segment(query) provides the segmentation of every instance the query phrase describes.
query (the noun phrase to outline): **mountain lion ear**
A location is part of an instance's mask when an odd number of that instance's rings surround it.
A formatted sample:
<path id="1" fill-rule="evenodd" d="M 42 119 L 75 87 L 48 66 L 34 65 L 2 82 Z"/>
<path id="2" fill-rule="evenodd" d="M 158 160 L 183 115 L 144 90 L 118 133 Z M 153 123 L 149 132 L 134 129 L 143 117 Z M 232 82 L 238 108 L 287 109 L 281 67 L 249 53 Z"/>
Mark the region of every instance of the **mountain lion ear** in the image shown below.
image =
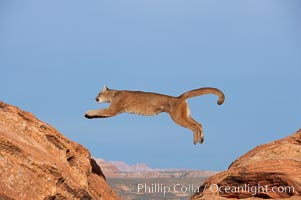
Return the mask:
<path id="1" fill-rule="evenodd" d="M 107 89 L 109 88 L 105 85 L 104 84 L 103 91 L 109 90 Z"/>

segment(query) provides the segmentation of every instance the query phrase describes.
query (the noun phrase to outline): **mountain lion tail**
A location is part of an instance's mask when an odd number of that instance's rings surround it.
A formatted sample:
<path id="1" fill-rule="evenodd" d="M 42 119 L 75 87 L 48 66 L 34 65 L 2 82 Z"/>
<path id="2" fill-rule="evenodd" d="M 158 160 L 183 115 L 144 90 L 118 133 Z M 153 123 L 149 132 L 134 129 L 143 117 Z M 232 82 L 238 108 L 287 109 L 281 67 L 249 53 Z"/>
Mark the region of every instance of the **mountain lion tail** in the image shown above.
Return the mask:
<path id="1" fill-rule="evenodd" d="M 187 100 L 186 99 L 202 95 L 209 94 L 213 94 L 218 96 L 219 98 L 217 102 L 218 106 L 219 105 L 223 104 L 225 97 L 223 92 L 216 88 L 211 88 L 207 87 L 205 88 L 201 88 L 189 91 L 184 93 L 177 98 L 179 98 L 183 100 Z"/>

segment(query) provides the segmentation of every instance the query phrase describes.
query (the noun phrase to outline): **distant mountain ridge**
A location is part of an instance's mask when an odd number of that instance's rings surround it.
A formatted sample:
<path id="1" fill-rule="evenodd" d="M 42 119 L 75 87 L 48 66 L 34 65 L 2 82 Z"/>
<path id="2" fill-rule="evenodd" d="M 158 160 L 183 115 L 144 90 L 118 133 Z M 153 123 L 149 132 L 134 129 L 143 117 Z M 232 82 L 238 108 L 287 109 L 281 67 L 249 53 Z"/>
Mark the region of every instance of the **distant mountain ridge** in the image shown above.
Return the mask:
<path id="1" fill-rule="evenodd" d="M 118 170 L 122 172 L 143 172 L 154 171 L 154 169 L 151 169 L 147 164 L 143 163 L 138 163 L 133 165 L 129 165 L 124 162 L 120 161 L 108 161 L 108 162 L 117 167 Z"/>
<path id="2" fill-rule="evenodd" d="M 132 165 L 130 165 L 122 161 L 107 161 L 103 159 L 99 158 L 95 158 L 96 162 L 100 165 L 102 170 L 106 177 L 115 178 L 121 177 L 142 178 L 157 178 L 180 177 L 207 177 L 217 173 L 216 171 L 193 170 L 189 169 L 153 169 L 146 164 L 144 163 L 139 163 Z"/>

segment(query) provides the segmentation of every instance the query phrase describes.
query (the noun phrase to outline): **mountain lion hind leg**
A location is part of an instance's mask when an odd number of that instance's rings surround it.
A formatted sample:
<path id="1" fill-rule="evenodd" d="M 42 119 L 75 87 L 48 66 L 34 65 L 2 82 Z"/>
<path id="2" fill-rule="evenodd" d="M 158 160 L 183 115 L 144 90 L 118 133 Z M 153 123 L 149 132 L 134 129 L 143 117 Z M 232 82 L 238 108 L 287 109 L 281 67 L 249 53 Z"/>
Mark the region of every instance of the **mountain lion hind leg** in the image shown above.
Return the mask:
<path id="1" fill-rule="evenodd" d="M 196 126 L 196 129 L 194 131 L 194 144 L 197 144 L 199 142 L 201 145 L 204 141 L 204 139 L 202 125 L 195 120 L 190 116 L 189 115 L 189 119 L 194 122 L 194 126 Z"/>
<path id="2" fill-rule="evenodd" d="M 201 124 L 194 120 L 190 115 L 190 113 L 188 105 L 186 101 L 184 101 L 177 105 L 174 105 L 178 108 L 172 110 L 172 112 L 168 112 L 175 123 L 179 125 L 189 129 L 193 131 L 193 143 L 196 144 L 199 142 L 199 143 L 203 143 L 204 139 L 202 131 L 202 127 Z"/>

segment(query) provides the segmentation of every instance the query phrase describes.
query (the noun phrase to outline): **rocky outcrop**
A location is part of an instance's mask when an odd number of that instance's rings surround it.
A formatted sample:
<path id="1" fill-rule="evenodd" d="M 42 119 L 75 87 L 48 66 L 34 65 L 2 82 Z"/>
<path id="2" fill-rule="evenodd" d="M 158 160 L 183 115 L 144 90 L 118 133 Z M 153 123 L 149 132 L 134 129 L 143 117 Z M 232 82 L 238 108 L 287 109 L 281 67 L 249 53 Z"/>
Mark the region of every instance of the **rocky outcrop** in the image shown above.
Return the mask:
<path id="1" fill-rule="evenodd" d="M 228 170 L 217 174 L 207 179 L 199 189 L 198 193 L 194 195 L 191 199 L 207 200 L 208 199 L 223 199 L 232 198 L 240 199 L 244 198 L 273 199 L 281 199 L 285 198 L 296 199 L 301 199 L 301 129 L 289 137 L 263 145 L 257 147 L 240 157 L 229 166 Z"/>
<path id="2" fill-rule="evenodd" d="M 113 192 L 106 182 L 105 178 L 100 168 L 95 161 L 91 157 L 89 151 L 79 144 L 68 139 L 48 124 L 37 119 L 33 114 L 23 111 L 16 107 L 0 102 L 0 199 L 4 199 L 29 200 L 33 199 L 38 200 L 51 200 L 76 199 L 87 200 L 91 199 L 100 200 L 110 200 L 119 199 L 115 192 Z"/>

